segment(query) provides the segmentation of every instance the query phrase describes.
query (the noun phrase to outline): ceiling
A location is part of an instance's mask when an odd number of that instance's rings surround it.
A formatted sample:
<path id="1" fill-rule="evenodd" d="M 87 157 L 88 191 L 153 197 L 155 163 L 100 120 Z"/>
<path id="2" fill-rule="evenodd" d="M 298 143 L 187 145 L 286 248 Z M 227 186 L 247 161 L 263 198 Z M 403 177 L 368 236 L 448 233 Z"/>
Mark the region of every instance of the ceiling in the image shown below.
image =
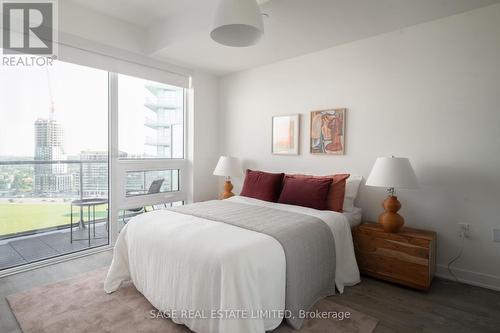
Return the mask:
<path id="1" fill-rule="evenodd" d="M 219 0 L 72 0 L 80 5 L 139 27 L 144 31 L 145 54 L 154 58 L 168 61 L 176 64 L 205 70 L 220 75 L 247 69 L 376 35 L 500 2 L 500 0 L 311 0 L 259 0 L 263 12 L 269 15 L 264 21 L 265 35 L 257 45 L 244 48 L 233 48 L 220 45 L 212 41 L 209 36 L 213 16 Z"/>

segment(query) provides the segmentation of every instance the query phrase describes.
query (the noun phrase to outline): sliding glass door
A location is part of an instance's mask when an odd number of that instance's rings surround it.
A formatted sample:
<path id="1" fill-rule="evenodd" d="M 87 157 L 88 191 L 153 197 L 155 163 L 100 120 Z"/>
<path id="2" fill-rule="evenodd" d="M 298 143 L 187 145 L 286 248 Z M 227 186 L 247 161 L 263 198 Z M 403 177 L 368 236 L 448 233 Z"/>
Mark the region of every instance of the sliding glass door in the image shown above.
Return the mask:
<path id="1" fill-rule="evenodd" d="M 0 67 L 0 270 L 34 262 L 104 245 L 109 244 L 108 203 L 108 72 L 62 62 L 54 62 L 53 66 L 41 67 Z"/>

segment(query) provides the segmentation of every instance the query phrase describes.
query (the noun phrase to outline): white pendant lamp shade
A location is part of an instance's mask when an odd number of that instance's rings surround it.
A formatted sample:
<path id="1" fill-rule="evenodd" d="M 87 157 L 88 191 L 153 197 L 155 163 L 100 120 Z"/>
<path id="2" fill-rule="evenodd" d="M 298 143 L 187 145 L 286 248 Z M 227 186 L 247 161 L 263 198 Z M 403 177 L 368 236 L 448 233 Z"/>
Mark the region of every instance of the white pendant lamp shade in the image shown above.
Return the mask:
<path id="1" fill-rule="evenodd" d="M 263 34 L 264 30 L 262 15 L 256 0 L 220 0 L 219 5 L 216 12 L 214 26 L 210 34 L 211 38 L 215 41 L 226 46 L 241 47 L 250 46 L 256 44 Z"/>
<path id="2" fill-rule="evenodd" d="M 396 188 L 413 189 L 418 188 L 418 181 L 413 169 L 408 158 L 392 157 L 378 157 L 366 182 L 366 186 L 372 186 L 392 188 Z"/>

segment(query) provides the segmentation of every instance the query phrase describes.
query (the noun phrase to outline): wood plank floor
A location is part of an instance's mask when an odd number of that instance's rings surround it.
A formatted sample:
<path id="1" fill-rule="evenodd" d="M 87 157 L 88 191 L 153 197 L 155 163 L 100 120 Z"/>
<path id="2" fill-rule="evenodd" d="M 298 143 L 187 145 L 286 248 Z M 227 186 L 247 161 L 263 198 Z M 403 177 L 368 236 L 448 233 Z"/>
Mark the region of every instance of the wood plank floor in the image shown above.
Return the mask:
<path id="1" fill-rule="evenodd" d="M 439 279 L 435 279 L 430 292 L 420 292 L 369 278 L 364 276 L 362 283 L 354 287 L 346 288 L 344 295 L 335 297 L 335 301 L 378 318 L 380 322 L 375 332 L 381 333 L 386 332 L 500 332 L 500 293 L 485 289 Z M 112 256 L 111 252 L 107 251 L 89 256 L 6 277 L 0 279 L 0 333 L 21 332 L 13 315 L 5 299 L 7 295 L 32 288 L 36 286 L 69 278 L 85 272 L 109 265 Z"/>

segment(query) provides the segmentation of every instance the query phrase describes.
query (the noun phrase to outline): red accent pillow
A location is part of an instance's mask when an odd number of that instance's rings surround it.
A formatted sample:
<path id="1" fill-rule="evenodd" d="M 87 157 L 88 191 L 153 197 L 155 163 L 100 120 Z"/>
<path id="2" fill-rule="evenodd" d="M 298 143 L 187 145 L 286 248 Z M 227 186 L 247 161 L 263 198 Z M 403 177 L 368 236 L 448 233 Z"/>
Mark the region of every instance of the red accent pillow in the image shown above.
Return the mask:
<path id="1" fill-rule="evenodd" d="M 282 186 L 283 178 L 285 173 L 274 174 L 276 173 L 270 173 L 259 171 L 254 171 L 247 169 L 245 178 L 242 190 L 240 195 L 244 196 L 258 199 L 266 201 L 275 202 L 278 200 Z"/>
<path id="2" fill-rule="evenodd" d="M 323 210 L 327 209 L 327 198 L 330 186 L 332 182 L 332 178 L 313 178 L 285 176 L 283 187 L 281 194 L 278 201 L 280 203 L 289 204 L 312 208 L 320 210 Z"/>
<path id="3" fill-rule="evenodd" d="M 349 178 L 350 174 L 338 174 L 327 176 L 321 176 L 301 175 L 298 174 L 294 175 L 286 175 L 295 178 L 303 178 L 310 179 L 308 178 L 319 179 L 332 179 L 332 180 L 326 201 L 327 208 L 326 209 L 331 211 L 342 212 L 344 200 L 345 195 L 346 181 Z"/>

